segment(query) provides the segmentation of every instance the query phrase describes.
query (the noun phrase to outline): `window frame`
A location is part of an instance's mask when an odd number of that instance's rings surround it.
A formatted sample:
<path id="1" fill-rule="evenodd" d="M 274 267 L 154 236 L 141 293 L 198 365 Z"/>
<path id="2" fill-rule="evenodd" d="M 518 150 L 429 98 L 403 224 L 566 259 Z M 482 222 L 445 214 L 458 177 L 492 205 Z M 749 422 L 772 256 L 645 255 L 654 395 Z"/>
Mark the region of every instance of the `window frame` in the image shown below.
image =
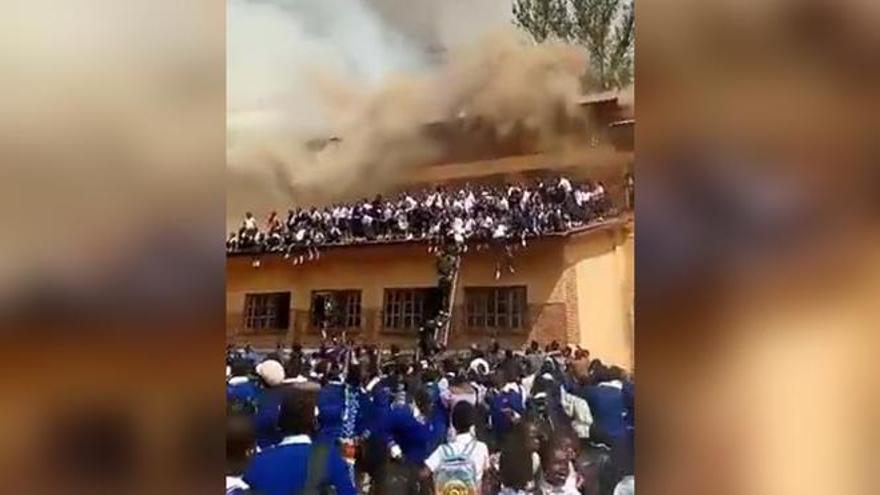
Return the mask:
<path id="1" fill-rule="evenodd" d="M 292 293 L 288 291 L 274 291 L 270 292 L 257 292 L 245 293 L 245 297 L 242 316 L 242 324 L 245 331 L 256 333 L 273 333 L 284 332 L 290 328 L 291 316 Z"/>
<path id="2" fill-rule="evenodd" d="M 425 317 L 425 303 L 430 292 L 435 287 L 393 287 L 383 289 L 383 301 L 381 315 L 382 332 L 387 333 L 411 333 L 417 331 Z"/>
<path id="3" fill-rule="evenodd" d="M 362 289 L 320 289 L 311 291 L 310 305 L 309 310 L 309 326 L 314 331 L 320 331 L 320 322 L 316 321 L 317 316 L 316 311 L 316 299 L 320 296 L 325 296 L 332 295 L 338 305 L 343 297 L 342 305 L 338 306 L 337 312 L 337 320 L 344 319 L 345 325 L 336 324 L 327 328 L 335 330 L 361 330 L 364 320 L 363 314 L 362 293 Z"/>
<path id="4" fill-rule="evenodd" d="M 464 320 L 465 328 L 472 330 L 488 330 L 494 333 L 499 332 L 517 333 L 527 329 L 528 319 L 528 297 L 527 285 L 514 285 L 512 286 L 481 286 L 464 288 Z"/>

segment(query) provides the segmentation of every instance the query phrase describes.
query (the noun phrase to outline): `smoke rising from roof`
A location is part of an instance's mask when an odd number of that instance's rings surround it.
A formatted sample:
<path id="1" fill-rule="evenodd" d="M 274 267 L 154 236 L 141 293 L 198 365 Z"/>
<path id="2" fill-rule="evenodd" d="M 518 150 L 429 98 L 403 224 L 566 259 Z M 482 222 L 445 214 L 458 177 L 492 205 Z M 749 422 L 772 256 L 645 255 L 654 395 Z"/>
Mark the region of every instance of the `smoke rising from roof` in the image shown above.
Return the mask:
<path id="1" fill-rule="evenodd" d="M 424 123 L 476 116 L 503 135 L 519 124 L 550 138 L 560 112 L 574 112 L 574 101 L 580 93 L 579 77 L 586 67 L 586 56 L 580 49 L 560 44 L 534 45 L 508 29 L 468 35 L 479 41 L 454 46 L 440 39 L 445 52 L 442 61 L 430 55 L 423 40 L 413 41 L 374 8 L 377 1 L 284 1 L 262 2 L 230 0 L 228 12 L 227 113 L 228 210 L 230 223 L 237 223 L 243 211 L 282 210 L 295 203 L 327 201 L 380 191 L 405 167 L 418 166 L 437 158 L 438 146 L 424 134 Z M 340 139 L 326 143 L 330 136 Z"/>

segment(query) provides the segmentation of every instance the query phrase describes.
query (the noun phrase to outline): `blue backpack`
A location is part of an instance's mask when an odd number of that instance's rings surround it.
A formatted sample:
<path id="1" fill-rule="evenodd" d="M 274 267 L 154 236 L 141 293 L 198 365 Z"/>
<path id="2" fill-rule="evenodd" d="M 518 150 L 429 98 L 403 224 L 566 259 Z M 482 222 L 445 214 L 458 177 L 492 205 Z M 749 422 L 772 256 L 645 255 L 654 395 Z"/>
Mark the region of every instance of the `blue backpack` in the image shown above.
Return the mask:
<path id="1" fill-rule="evenodd" d="M 459 453 L 455 452 L 451 445 L 445 444 L 440 447 L 442 456 L 439 465 L 433 474 L 435 489 L 435 495 L 476 495 L 478 491 L 477 472 L 475 464 L 471 457 L 476 447 L 476 441 L 471 441 Z"/>

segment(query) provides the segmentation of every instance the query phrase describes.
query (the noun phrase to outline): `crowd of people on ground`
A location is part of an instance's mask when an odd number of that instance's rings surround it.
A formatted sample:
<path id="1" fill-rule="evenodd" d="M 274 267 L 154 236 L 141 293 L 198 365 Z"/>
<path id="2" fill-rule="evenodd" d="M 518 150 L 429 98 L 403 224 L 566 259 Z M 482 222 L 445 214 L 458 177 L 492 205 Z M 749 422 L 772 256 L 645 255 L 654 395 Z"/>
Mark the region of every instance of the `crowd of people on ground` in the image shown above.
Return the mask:
<path id="1" fill-rule="evenodd" d="M 530 184 L 468 185 L 455 189 L 443 187 L 401 193 L 391 197 L 378 196 L 348 204 L 334 204 L 325 208 L 289 209 L 285 220 L 273 210 L 262 227 L 252 213 L 247 212 L 240 228 L 230 234 L 226 244 L 228 253 L 282 253 L 296 264 L 320 257 L 320 249 L 325 246 L 357 244 L 366 242 L 412 240 L 427 241 L 433 248 L 454 243 L 465 250 L 470 242 L 479 249 L 493 245 L 510 246 L 514 244 L 526 245 L 528 239 L 552 233 L 559 233 L 603 219 L 612 213 L 612 205 L 603 183 L 591 181 L 577 182 L 563 176 L 553 178 L 540 179 Z"/>
<path id="2" fill-rule="evenodd" d="M 227 494 L 280 495 L 333 493 L 340 494 L 557 494 L 622 495 L 634 493 L 633 460 L 634 424 L 634 379 L 630 373 L 592 358 L 586 349 L 533 342 L 524 350 L 503 349 L 495 342 L 485 350 L 473 345 L 468 351 L 441 351 L 433 354 L 406 353 L 391 345 L 390 353 L 373 346 L 358 346 L 332 338 L 311 352 L 297 345 L 264 353 L 230 346 L 227 351 Z"/>

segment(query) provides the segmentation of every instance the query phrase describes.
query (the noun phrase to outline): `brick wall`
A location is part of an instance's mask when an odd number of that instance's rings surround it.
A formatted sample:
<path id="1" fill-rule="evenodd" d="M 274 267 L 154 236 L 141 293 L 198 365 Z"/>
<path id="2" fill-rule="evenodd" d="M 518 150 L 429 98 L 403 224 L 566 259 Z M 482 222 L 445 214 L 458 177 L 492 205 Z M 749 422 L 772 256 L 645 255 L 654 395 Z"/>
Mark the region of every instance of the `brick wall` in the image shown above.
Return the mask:
<path id="1" fill-rule="evenodd" d="M 576 273 L 576 269 L 572 266 L 565 270 L 563 277 L 563 285 L 565 305 L 565 312 L 563 326 L 565 333 L 564 339 L 560 339 L 561 342 L 572 343 L 577 343 L 580 339 L 580 334 L 578 308 L 578 299 Z"/>

